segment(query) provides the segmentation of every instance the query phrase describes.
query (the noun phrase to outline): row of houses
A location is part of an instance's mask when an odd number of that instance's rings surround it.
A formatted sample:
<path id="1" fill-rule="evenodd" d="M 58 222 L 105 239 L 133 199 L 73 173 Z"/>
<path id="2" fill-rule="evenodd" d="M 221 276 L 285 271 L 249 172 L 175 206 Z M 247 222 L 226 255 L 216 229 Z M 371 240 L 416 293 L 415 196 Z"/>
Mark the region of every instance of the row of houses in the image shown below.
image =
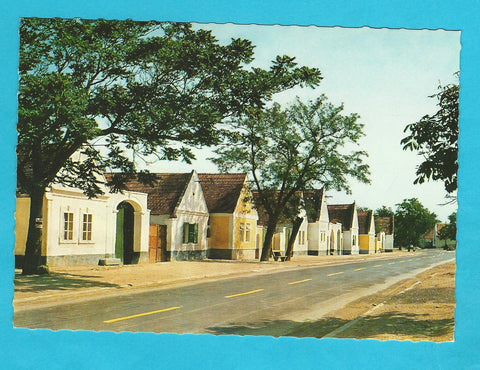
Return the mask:
<path id="1" fill-rule="evenodd" d="M 256 206 L 249 188 L 246 174 L 201 174 L 194 171 L 188 173 L 157 173 L 154 185 L 150 186 L 134 180 L 127 182 L 126 190 L 121 193 L 110 193 L 106 185 L 102 185 L 105 194 L 89 200 L 80 190 L 56 184 L 48 188 L 44 198 L 43 217 L 36 226 L 42 228 L 42 255 L 48 265 L 92 264 L 118 262 L 125 264 L 156 262 L 175 260 L 222 259 L 258 259 L 262 248 L 268 217 L 261 207 Z M 302 192 L 303 200 L 313 206 L 298 215 L 304 218 L 293 247 L 293 255 L 318 255 L 372 253 L 393 250 L 393 218 L 374 219 L 372 211 L 357 212 L 356 203 L 344 205 L 327 205 L 323 189 Z M 17 266 L 21 266 L 25 251 L 30 199 L 17 195 L 15 257 Z M 280 220 L 273 241 L 273 249 L 284 251 L 293 226 L 287 220 Z M 105 174 L 101 181 L 106 184 L 113 174 Z"/>

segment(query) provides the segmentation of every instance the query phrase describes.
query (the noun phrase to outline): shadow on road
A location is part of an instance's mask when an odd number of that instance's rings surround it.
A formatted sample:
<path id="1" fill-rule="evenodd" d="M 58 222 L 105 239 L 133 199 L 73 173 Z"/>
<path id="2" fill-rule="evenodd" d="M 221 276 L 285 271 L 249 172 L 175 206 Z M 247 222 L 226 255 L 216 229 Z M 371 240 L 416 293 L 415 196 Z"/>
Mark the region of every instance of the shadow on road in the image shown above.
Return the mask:
<path id="1" fill-rule="evenodd" d="M 51 273 L 48 275 L 21 275 L 20 273 L 15 275 L 14 282 L 15 292 L 40 292 L 50 290 L 56 291 L 69 290 L 77 288 L 104 287 L 120 287 L 119 285 L 91 280 L 97 277 L 92 275 L 81 275 L 61 273 Z"/>
<path id="2" fill-rule="evenodd" d="M 421 318 L 424 315 L 408 314 L 397 312 L 389 312 L 377 315 L 365 317 L 344 331 L 337 334 L 336 338 L 353 338 L 360 339 L 371 338 L 377 335 L 385 334 L 390 335 L 402 335 L 427 337 L 435 337 L 446 334 L 452 331 L 454 327 L 454 319 L 432 320 L 425 320 Z M 258 336 L 265 335 L 277 337 L 281 336 L 304 337 L 312 337 L 321 338 L 336 329 L 341 327 L 351 321 L 335 318 L 325 318 L 312 322 L 302 323 L 286 320 L 275 320 L 252 324 L 208 328 L 208 333 L 215 334 L 251 335 Z"/>
<path id="3" fill-rule="evenodd" d="M 357 323 L 345 331 L 338 333 L 337 338 L 370 338 L 376 335 L 386 334 L 389 335 L 402 335 L 416 337 L 424 337 L 428 340 L 428 337 L 436 337 L 447 334 L 454 330 L 454 319 L 440 319 L 436 320 L 430 319 L 421 319 L 425 315 L 410 314 L 393 311 L 363 318 Z"/>

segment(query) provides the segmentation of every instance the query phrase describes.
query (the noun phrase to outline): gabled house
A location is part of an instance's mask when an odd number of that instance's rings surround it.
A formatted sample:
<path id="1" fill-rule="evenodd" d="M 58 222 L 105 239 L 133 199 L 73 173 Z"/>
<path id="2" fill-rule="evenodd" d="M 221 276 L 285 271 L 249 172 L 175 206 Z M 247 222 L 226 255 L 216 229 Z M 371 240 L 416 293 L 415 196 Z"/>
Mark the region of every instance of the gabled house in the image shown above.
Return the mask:
<path id="1" fill-rule="evenodd" d="M 375 237 L 375 224 L 372 210 L 367 211 L 358 212 L 359 238 L 359 253 L 362 254 L 377 253 L 377 245 Z"/>
<path id="2" fill-rule="evenodd" d="M 150 214 L 149 262 L 156 262 L 172 260 L 187 260 L 202 259 L 207 257 L 207 240 L 208 210 L 197 173 L 193 171 L 189 173 L 156 173 L 153 185 L 147 185 L 135 180 L 128 181 L 126 185 L 128 190 L 148 193 L 148 205 Z"/>
<path id="3" fill-rule="evenodd" d="M 214 259 L 256 259 L 257 237 L 257 225 L 258 215 L 253 203 L 252 195 L 248 185 L 246 174 L 198 174 L 205 198 L 209 214 L 207 239 L 208 247 L 207 257 Z"/>
<path id="4" fill-rule="evenodd" d="M 53 266 L 84 264 L 98 265 L 102 261 L 112 259 L 125 264 L 148 262 L 148 241 L 149 211 L 147 207 L 147 194 L 134 191 L 125 191 L 121 193 L 110 193 L 110 189 L 105 185 L 106 181 L 105 176 L 98 176 L 99 186 L 104 194 L 95 198 L 88 199 L 80 189 L 54 184 L 47 188 L 44 197 L 42 218 L 37 221 L 37 227 L 42 228 L 42 258 L 46 264 Z M 28 221 L 30 210 L 30 197 L 18 195 L 17 200 L 15 233 L 16 237 L 14 254 L 17 267 L 22 268 L 28 229 Z M 79 153 L 75 153 L 71 159 L 80 161 L 82 157 Z"/>
<path id="5" fill-rule="evenodd" d="M 377 232 L 377 240 L 380 240 L 382 250 L 386 252 L 392 252 L 394 244 L 394 219 L 393 215 L 388 217 L 375 217 L 376 228 Z"/>
<path id="6" fill-rule="evenodd" d="M 293 221 L 282 215 L 278 221 L 275 233 L 272 240 L 272 250 L 278 250 L 285 254 L 288 245 L 288 241 L 292 232 L 293 226 Z M 298 217 L 304 218 L 303 219 L 294 242 L 292 255 L 304 255 L 308 254 L 308 219 L 306 210 L 302 208 L 299 210 Z M 255 202 L 258 213 L 258 230 L 259 228 L 258 247 L 259 251 L 261 251 L 267 228 L 269 216 L 259 201 Z M 258 197 L 258 192 L 253 192 L 254 198 Z M 298 195 L 303 197 L 302 192 Z"/>
<path id="7" fill-rule="evenodd" d="M 330 239 L 334 241 L 333 247 L 335 247 L 335 236 L 331 239 L 329 227 L 329 219 L 328 210 L 325 198 L 324 188 L 320 189 L 306 190 L 303 195 L 307 210 L 308 224 L 308 255 L 323 255 L 330 254 Z"/>
<path id="8" fill-rule="evenodd" d="M 358 221 L 356 204 L 355 202 L 351 204 L 331 205 L 327 206 L 329 214 L 329 219 L 332 226 L 332 232 L 333 230 L 333 225 L 337 225 L 341 222 L 342 236 L 343 240 L 341 253 L 340 251 L 339 254 L 359 254 L 358 227 Z M 338 226 L 334 226 L 338 235 Z"/>

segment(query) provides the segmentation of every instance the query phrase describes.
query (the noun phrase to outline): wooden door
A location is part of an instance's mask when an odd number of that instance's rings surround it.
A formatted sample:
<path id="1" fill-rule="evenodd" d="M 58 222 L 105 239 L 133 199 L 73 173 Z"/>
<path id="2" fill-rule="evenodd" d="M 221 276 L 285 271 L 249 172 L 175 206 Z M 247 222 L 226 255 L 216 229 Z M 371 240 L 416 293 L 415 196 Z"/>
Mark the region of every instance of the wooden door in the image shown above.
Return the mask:
<path id="1" fill-rule="evenodd" d="M 166 225 L 162 225 L 150 224 L 149 247 L 149 262 L 153 263 L 158 262 L 166 261 Z"/>

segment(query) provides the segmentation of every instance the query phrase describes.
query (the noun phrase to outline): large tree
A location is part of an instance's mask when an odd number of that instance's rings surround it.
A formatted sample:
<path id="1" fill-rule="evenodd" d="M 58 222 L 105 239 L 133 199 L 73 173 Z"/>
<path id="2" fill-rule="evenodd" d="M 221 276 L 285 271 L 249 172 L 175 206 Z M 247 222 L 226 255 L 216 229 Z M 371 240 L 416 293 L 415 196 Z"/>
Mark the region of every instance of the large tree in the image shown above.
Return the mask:
<path id="1" fill-rule="evenodd" d="M 459 130 L 458 126 L 459 108 L 459 84 L 451 84 L 438 87 L 439 92 L 431 96 L 431 98 L 436 98 L 439 109 L 434 115 L 425 115 L 420 121 L 407 125 L 404 131 L 410 133 L 400 141 L 404 150 L 414 150 L 424 157 L 424 161 L 418 166 L 414 183 L 423 183 L 427 180 L 439 180 L 444 182 L 445 189 L 448 193 L 452 193 L 457 189 L 458 153 L 458 134 Z"/>
<path id="2" fill-rule="evenodd" d="M 421 204 L 417 198 L 413 198 L 409 199 L 405 199 L 402 203 L 398 204 L 395 214 L 395 222 L 394 226 L 395 230 L 395 243 L 401 247 L 413 245 L 414 246 L 418 246 L 421 237 L 434 228 L 437 218 L 436 214 L 431 212 Z"/>
<path id="3" fill-rule="evenodd" d="M 161 159 L 183 159 L 189 162 L 193 157 L 191 146 L 216 144 L 219 138 L 217 124 L 227 117 L 241 116 L 250 107 L 261 108 L 276 93 L 295 86 L 317 86 L 321 79 L 320 70 L 297 66 L 293 57 L 277 56 L 269 69 L 249 68 L 254 55 L 252 42 L 242 39 L 232 39 L 229 44 L 223 45 L 207 30 L 194 30 L 190 24 L 174 23 L 64 19 L 26 19 L 21 20 L 19 70 L 20 76 L 18 122 L 18 191 L 28 194 L 32 199 L 23 273 L 35 273 L 41 262 L 41 229 L 35 227 L 35 218 L 42 218 L 42 204 L 45 188 L 55 181 L 82 189 L 90 198 L 102 193 L 97 176 L 107 168 L 132 175 L 137 172 L 134 161 L 125 150 L 132 150 L 138 156 L 155 156 Z M 122 188 L 126 176 L 115 176 L 110 185 L 117 190 Z M 72 153 L 83 151 L 83 162 L 70 161 Z"/>
<path id="4" fill-rule="evenodd" d="M 234 169 L 250 173 L 254 188 L 258 193 L 257 200 L 269 215 L 267 229 L 261 257 L 262 262 L 270 258 L 272 239 L 278 222 L 283 213 L 298 214 L 298 209 L 291 211 L 287 206 L 297 192 L 322 184 L 327 189 L 350 190 L 347 180 L 348 175 L 362 182 L 368 182 L 368 166 L 362 162 L 367 153 L 359 150 L 344 150 L 345 143 L 357 143 L 363 135 L 363 125 L 359 123 L 357 114 L 342 115 L 343 105 L 335 106 L 327 101 L 327 97 L 323 95 L 315 100 L 304 103 L 298 99 L 295 103 L 284 109 L 278 104 L 263 110 L 252 110 L 241 119 L 232 122 L 226 144 L 219 147 L 216 151 L 218 156 L 214 161 L 223 172 Z M 294 203 L 297 207 L 301 204 L 295 201 Z"/>

